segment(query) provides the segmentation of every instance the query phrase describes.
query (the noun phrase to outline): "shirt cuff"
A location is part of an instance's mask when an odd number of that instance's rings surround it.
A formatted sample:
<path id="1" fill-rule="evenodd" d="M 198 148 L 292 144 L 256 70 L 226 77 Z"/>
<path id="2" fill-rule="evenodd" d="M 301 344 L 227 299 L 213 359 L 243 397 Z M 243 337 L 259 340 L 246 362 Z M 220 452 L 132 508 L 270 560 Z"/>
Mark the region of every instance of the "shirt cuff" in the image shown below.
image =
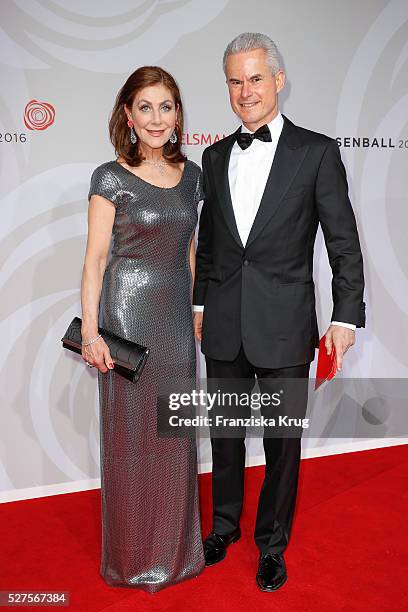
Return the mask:
<path id="1" fill-rule="evenodd" d="M 196 312 L 203 312 L 204 310 L 204 305 L 193 305 L 193 311 Z"/>
<path id="2" fill-rule="evenodd" d="M 341 326 L 350 329 L 354 331 L 356 330 L 356 325 L 348 323 L 341 322 L 335 321 L 331 321 L 331 324 Z"/>

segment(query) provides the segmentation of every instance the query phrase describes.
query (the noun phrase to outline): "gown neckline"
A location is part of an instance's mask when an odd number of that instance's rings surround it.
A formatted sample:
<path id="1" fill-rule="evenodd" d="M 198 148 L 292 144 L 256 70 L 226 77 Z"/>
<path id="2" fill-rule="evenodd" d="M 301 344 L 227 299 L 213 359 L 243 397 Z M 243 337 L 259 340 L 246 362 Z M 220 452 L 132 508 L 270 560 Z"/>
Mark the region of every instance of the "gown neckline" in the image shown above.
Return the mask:
<path id="1" fill-rule="evenodd" d="M 115 160 L 112 161 L 119 166 L 125 171 L 130 174 L 138 180 L 154 188 L 169 191 L 167 190 L 172 190 L 176 189 L 180 186 L 184 179 L 185 174 L 188 161 L 186 158 L 184 165 L 182 173 L 179 182 L 175 186 L 171 187 L 161 187 L 143 179 L 125 167 L 119 162 Z"/>

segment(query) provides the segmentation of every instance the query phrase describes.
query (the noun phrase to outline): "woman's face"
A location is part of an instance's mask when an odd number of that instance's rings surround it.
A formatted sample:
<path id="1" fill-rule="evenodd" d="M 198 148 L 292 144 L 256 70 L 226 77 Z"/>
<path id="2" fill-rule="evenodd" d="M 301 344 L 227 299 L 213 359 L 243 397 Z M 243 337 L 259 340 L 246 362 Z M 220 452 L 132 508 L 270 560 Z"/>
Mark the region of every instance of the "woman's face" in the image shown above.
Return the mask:
<path id="1" fill-rule="evenodd" d="M 166 144 L 174 130 L 177 117 L 177 109 L 170 90 L 160 83 L 140 90 L 136 95 L 131 109 L 125 108 L 128 119 L 132 119 L 134 123 L 134 128 L 140 143 L 147 146 L 155 149 L 163 147 Z"/>

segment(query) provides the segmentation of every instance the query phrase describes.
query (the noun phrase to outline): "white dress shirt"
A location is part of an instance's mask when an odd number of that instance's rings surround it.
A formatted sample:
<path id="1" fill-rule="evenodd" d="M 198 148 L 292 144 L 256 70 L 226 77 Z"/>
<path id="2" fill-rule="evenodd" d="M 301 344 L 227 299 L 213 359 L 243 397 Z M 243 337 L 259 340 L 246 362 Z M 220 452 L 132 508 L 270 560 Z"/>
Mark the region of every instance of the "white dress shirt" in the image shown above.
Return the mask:
<path id="1" fill-rule="evenodd" d="M 236 141 L 232 147 L 228 171 L 231 198 L 238 231 L 242 242 L 245 246 L 262 198 L 275 154 L 278 142 L 283 126 L 283 118 L 280 112 L 268 125 L 272 140 L 271 142 L 264 142 L 258 139 L 254 139 L 251 145 L 243 151 Z M 249 133 L 248 129 L 242 124 L 241 131 Z"/>
<path id="2" fill-rule="evenodd" d="M 268 125 L 271 135 L 271 142 L 265 142 L 255 138 L 251 145 L 243 151 L 236 141 L 232 147 L 228 170 L 228 175 L 232 204 L 238 231 L 243 245 L 245 246 L 259 207 L 274 158 L 277 146 L 283 128 L 284 120 L 279 111 L 277 115 Z M 356 326 L 354 324 L 332 321 L 332 324 L 343 326 L 355 330 Z M 193 305 L 193 311 L 203 311 L 205 306 Z M 251 132 L 243 124 L 241 128 L 241 132 Z"/>

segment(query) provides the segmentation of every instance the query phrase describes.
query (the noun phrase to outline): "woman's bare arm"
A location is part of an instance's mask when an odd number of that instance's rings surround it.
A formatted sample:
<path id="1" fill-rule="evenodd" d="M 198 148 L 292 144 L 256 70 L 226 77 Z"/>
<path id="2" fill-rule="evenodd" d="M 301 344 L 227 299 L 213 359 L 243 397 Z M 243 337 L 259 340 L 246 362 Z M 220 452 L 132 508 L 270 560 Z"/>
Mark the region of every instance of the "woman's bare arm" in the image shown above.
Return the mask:
<path id="1" fill-rule="evenodd" d="M 90 199 L 88 211 L 88 235 L 82 275 L 81 288 L 82 323 L 81 332 L 83 341 L 86 342 L 98 336 L 98 320 L 99 302 L 101 293 L 103 277 L 106 266 L 115 215 L 115 207 L 113 203 L 101 196 L 93 194 Z M 108 371 L 103 362 L 108 353 L 110 359 L 109 350 L 102 338 L 88 347 L 83 347 L 83 358 L 96 367 L 102 366 L 101 371 Z"/>

